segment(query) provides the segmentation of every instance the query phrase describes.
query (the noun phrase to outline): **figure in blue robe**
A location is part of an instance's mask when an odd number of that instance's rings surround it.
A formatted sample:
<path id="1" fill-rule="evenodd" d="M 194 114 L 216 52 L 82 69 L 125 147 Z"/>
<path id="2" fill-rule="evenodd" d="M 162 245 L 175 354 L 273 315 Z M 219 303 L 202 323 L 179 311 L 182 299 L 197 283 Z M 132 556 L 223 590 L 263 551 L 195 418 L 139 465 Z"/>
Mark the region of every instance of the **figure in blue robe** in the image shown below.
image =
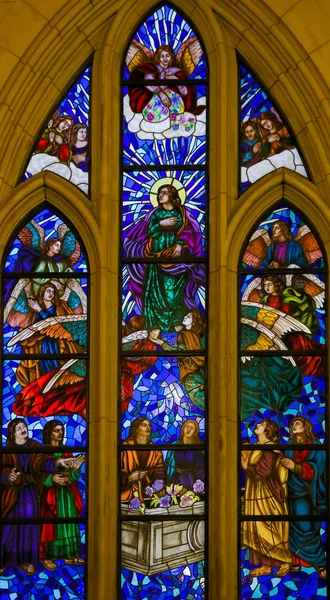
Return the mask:
<path id="1" fill-rule="evenodd" d="M 290 424 L 291 439 L 289 443 L 301 443 L 298 436 L 294 434 L 294 425 L 299 426 L 303 425 L 307 434 L 304 444 L 309 444 L 311 449 L 293 450 L 287 450 L 284 455 L 294 462 L 294 470 L 289 469 L 288 488 L 288 498 L 289 514 L 295 516 L 320 516 L 320 520 L 314 521 L 290 521 L 290 548 L 293 554 L 293 567 L 295 571 L 307 562 L 314 567 L 323 579 L 326 575 L 326 560 L 323 542 L 321 536 L 321 521 L 326 509 L 326 451 L 314 447 L 320 443 L 314 436 L 311 422 L 307 418 L 297 417 Z"/>

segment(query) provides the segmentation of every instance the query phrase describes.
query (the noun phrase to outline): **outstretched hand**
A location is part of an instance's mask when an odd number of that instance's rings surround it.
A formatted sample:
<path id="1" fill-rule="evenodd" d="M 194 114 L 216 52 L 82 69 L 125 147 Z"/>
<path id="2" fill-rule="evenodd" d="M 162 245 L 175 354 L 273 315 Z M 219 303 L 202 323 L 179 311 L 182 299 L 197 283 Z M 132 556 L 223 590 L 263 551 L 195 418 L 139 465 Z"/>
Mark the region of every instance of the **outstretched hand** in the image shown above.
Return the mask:
<path id="1" fill-rule="evenodd" d="M 38 302 L 34 299 L 32 298 L 28 298 L 28 305 L 34 312 L 39 313 L 40 313 L 42 309 Z"/>
<path id="2" fill-rule="evenodd" d="M 159 345 L 163 345 L 164 343 L 164 342 L 160 337 L 160 329 L 156 328 L 152 330 L 151 330 L 149 334 L 149 338 L 152 342 L 157 344 Z"/>

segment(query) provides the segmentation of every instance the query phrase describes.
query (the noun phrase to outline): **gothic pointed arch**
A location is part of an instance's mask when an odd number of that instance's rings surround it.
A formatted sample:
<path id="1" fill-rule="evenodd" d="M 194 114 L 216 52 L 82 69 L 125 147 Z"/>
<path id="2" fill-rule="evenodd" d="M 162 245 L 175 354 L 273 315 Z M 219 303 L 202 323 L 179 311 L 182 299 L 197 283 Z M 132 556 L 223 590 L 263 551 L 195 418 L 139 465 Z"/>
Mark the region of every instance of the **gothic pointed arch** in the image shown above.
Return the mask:
<path id="1" fill-rule="evenodd" d="M 241 255 L 238 277 L 239 303 L 239 393 L 238 432 L 241 461 L 241 470 L 238 476 L 238 486 L 241 502 L 239 521 L 241 532 L 238 550 L 241 570 L 240 583 L 240 597 L 253 597 L 253 578 L 262 579 L 264 590 L 276 589 L 276 594 L 280 595 L 293 583 L 298 594 L 304 595 L 306 573 L 313 578 L 316 595 L 326 594 L 327 552 L 327 514 L 326 477 L 328 460 L 327 441 L 328 436 L 326 354 L 327 343 L 326 320 L 327 268 L 324 249 L 313 225 L 307 222 L 302 213 L 284 199 L 269 210 L 250 233 Z"/>
<path id="2" fill-rule="evenodd" d="M 1 574 L 3 581 L 11 581 L 11 592 L 23 597 L 39 593 L 41 586 L 43 597 L 69 594 L 84 598 L 86 531 L 86 488 L 88 436 L 87 426 L 89 353 L 88 328 L 89 267 L 87 255 L 80 238 L 64 216 L 45 202 L 25 217 L 7 245 L 2 262 L 2 368 L 3 378 L 1 406 L 3 441 L 1 448 L 2 493 L 1 536 L 2 541 Z"/>
<path id="3" fill-rule="evenodd" d="M 122 277 L 121 436 L 121 582 L 123 598 L 139 598 L 140 590 L 154 600 L 164 591 L 169 599 L 173 585 L 176 595 L 191 594 L 203 597 L 206 585 L 205 544 L 206 447 L 208 438 L 206 381 L 207 265 L 208 227 L 207 214 L 207 115 L 208 82 L 207 63 L 201 40 L 184 16 L 171 5 L 165 3 L 150 13 L 136 30 L 126 52 L 123 67 L 123 103 L 122 164 L 123 184 L 122 207 Z M 157 560 L 152 549 L 157 545 Z M 175 523 L 169 519 L 175 514 Z"/>

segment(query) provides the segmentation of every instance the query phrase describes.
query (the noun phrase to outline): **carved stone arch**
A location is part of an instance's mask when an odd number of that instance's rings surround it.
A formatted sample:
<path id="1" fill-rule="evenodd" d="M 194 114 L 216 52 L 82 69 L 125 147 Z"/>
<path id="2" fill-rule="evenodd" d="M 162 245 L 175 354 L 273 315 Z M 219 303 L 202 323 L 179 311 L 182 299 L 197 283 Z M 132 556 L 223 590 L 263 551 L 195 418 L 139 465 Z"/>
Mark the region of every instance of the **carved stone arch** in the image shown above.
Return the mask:
<path id="1" fill-rule="evenodd" d="M 234 5 L 228 0 L 220 3 L 213 1 L 212 8 L 228 29 L 233 46 L 256 74 L 266 89 L 270 90 L 272 96 L 290 125 L 305 158 L 313 179 L 317 183 L 322 184 L 328 169 L 327 148 L 327 140 L 329 133 L 329 122 L 323 113 L 321 106 L 328 96 L 328 87 L 319 71 L 315 68 L 302 45 L 271 7 L 257 3 L 248 6 L 241 0 Z M 236 70 L 236 58 L 231 55 L 228 67 L 231 71 Z"/>
<path id="2" fill-rule="evenodd" d="M 98 225 L 90 214 L 89 207 L 89 202 L 84 193 L 73 186 L 67 181 L 49 172 L 43 172 L 31 178 L 16 188 L 7 198 L 6 203 L 1 212 L 0 220 L 2 236 L 1 253 L 14 229 L 21 224 L 23 216 L 36 210 L 45 203 L 56 211 L 60 211 L 62 215 L 70 221 L 75 229 L 79 234 L 88 253 L 91 270 L 95 272 L 100 268 L 100 251 L 98 247 L 99 235 Z"/>

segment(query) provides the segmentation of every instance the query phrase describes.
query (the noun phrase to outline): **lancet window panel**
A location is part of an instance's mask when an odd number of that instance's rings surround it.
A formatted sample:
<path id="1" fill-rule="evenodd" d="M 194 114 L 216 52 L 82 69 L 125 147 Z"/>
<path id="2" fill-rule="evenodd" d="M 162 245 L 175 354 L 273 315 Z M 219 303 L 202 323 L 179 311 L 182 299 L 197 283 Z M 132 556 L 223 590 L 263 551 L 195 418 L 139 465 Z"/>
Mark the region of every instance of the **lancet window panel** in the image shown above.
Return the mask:
<path id="1" fill-rule="evenodd" d="M 0 515 L 1 541 L 1 588 L 3 597 L 8 600 L 15 596 L 40 598 L 53 597 L 85 599 L 85 579 L 88 455 L 87 404 L 87 381 L 89 360 L 88 345 L 88 319 L 89 271 L 87 257 L 81 241 L 69 224 L 48 206 L 44 206 L 24 221 L 8 246 L 2 269 L 2 327 L 1 402 L 2 442 L 0 448 L 2 511 Z"/>
<path id="2" fill-rule="evenodd" d="M 122 599 L 139 598 L 142 592 L 153 600 L 161 596 L 168 600 L 186 594 L 205 599 L 207 582 L 205 563 L 205 524 L 207 517 L 206 449 L 207 445 L 206 343 L 207 303 L 207 122 L 207 67 L 205 53 L 199 38 L 184 18 L 170 6 L 164 5 L 147 17 L 130 42 L 123 66 L 122 209 L 122 282 L 120 291 L 122 307 L 121 396 L 120 462 L 121 466 L 120 502 L 121 508 L 121 581 Z"/>
<path id="3" fill-rule="evenodd" d="M 264 598 L 272 594 L 286 598 L 293 589 L 299 598 L 317 598 L 327 596 L 327 580 L 329 541 L 327 529 L 329 503 L 328 492 L 328 423 L 326 319 L 327 269 L 324 252 L 317 234 L 304 218 L 283 199 L 282 204 L 269 213 L 250 235 L 242 254 L 239 277 L 240 308 L 239 427 L 238 433 L 241 456 L 241 468 L 238 475 L 240 536 L 239 541 L 240 571 L 240 599 L 255 598 L 256 588 Z"/>

